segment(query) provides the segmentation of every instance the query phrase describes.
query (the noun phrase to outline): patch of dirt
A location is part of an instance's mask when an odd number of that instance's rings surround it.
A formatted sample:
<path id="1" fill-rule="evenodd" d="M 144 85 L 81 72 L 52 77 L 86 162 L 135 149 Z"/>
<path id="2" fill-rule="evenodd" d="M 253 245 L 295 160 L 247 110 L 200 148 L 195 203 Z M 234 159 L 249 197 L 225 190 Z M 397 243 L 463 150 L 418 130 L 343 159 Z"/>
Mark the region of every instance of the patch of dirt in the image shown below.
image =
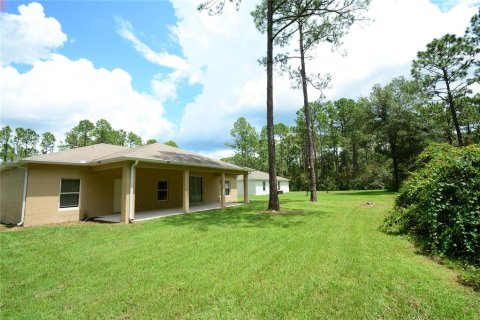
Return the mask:
<path id="1" fill-rule="evenodd" d="M 40 228 L 50 227 L 67 226 L 72 226 L 86 224 L 93 224 L 104 223 L 99 221 L 88 220 L 86 221 L 69 221 L 54 223 L 47 224 L 35 226 L 30 226 L 26 227 L 24 226 L 10 225 L 0 224 L 0 232 L 12 232 L 19 231 L 27 229 Z"/>
<path id="2" fill-rule="evenodd" d="M 365 203 L 361 205 L 360 206 L 360 207 L 365 208 L 379 207 L 377 206 L 378 205 L 373 202 L 368 202 L 366 203 Z"/>
<path id="3" fill-rule="evenodd" d="M 2 224 L 4 223 L 0 224 L 0 232 L 5 232 L 18 230 L 20 228 L 17 225 L 13 224 Z"/>
<path id="4" fill-rule="evenodd" d="M 307 213 L 303 211 L 299 210 L 283 209 L 279 210 L 281 211 L 270 211 L 266 210 L 262 211 L 259 211 L 260 214 L 269 215 L 306 215 Z"/>

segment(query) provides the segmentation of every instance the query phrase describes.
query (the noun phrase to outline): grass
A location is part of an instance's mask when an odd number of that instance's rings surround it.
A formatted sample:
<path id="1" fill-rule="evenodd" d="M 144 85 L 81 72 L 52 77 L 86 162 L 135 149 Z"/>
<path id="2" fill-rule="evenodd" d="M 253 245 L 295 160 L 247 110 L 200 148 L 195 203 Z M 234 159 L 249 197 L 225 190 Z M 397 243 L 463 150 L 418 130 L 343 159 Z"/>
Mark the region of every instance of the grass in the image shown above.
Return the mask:
<path id="1" fill-rule="evenodd" d="M 393 204 L 393 192 L 333 192 L 319 194 L 319 203 L 310 203 L 303 192 L 280 195 L 283 214 L 265 214 L 267 197 L 254 197 L 251 205 L 188 215 L 177 216 L 130 225 L 85 223 L 76 225 L 30 228 L 1 232 L 0 270 L 1 274 L 0 318 L 45 319 L 59 318 L 68 319 L 178 319 L 409 319 L 480 319 L 480 294 L 459 284 L 455 272 L 415 252 L 415 248 L 403 237 L 387 235 L 377 230 L 386 212 Z"/>

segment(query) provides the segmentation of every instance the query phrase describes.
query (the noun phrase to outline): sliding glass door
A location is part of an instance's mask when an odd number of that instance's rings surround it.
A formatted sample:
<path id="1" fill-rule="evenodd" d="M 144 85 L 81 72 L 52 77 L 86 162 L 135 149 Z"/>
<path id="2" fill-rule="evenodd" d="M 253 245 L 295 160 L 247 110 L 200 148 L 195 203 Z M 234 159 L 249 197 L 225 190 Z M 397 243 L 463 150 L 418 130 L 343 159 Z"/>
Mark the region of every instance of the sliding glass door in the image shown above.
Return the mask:
<path id="1" fill-rule="evenodd" d="M 203 188 L 202 186 L 203 178 L 198 176 L 190 176 L 189 179 L 189 193 L 190 203 L 198 203 L 203 201 Z"/>

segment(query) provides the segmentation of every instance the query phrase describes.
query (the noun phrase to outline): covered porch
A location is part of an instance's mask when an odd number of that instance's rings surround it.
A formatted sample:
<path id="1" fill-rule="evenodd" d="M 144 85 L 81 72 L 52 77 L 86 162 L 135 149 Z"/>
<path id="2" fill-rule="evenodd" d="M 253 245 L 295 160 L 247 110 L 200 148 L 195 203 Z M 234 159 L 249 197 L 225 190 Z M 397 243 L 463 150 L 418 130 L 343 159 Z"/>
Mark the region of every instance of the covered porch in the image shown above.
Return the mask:
<path id="1" fill-rule="evenodd" d="M 134 160 L 97 166 L 93 169 L 97 185 L 101 180 L 105 185 L 105 190 L 109 190 L 107 194 L 103 193 L 100 203 L 105 204 L 102 208 L 96 208 L 88 213 L 89 218 L 97 221 L 127 223 L 146 220 L 180 214 L 223 208 L 240 205 L 237 201 L 237 187 L 236 178 L 238 174 L 248 175 L 248 172 L 229 168 L 215 168 L 199 166 L 187 166 Z M 248 203 L 248 197 L 244 197 L 244 203 Z M 100 192 L 96 196 L 100 197 Z"/>
<path id="2" fill-rule="evenodd" d="M 160 218 L 177 215 L 185 213 L 182 207 L 178 207 L 174 208 L 170 208 L 154 210 L 136 212 L 134 220 L 131 222 L 136 222 L 143 221 Z M 221 203 L 201 203 L 199 204 L 191 204 L 189 213 L 195 213 L 209 210 L 222 209 Z M 108 222 L 117 223 L 121 222 L 121 213 L 112 214 L 95 217 L 92 219 L 95 221 Z M 235 203 L 225 203 L 224 209 L 225 208 L 243 205 L 243 203 Z"/>

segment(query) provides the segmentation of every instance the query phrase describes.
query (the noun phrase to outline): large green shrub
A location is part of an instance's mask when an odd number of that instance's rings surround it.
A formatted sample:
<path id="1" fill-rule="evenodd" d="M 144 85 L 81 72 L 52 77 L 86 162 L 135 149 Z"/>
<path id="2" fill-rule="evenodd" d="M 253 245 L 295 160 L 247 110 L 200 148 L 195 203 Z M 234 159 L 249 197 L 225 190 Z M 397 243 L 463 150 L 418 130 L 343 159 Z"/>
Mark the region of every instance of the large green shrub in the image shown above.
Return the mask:
<path id="1" fill-rule="evenodd" d="M 459 148 L 441 144 L 428 147 L 419 157 L 415 165 L 415 170 L 405 182 L 396 201 L 395 206 L 390 216 L 387 217 L 382 227 L 385 231 L 411 234 L 427 252 L 467 261 L 479 265 L 480 261 L 480 145 L 475 145 Z"/>

